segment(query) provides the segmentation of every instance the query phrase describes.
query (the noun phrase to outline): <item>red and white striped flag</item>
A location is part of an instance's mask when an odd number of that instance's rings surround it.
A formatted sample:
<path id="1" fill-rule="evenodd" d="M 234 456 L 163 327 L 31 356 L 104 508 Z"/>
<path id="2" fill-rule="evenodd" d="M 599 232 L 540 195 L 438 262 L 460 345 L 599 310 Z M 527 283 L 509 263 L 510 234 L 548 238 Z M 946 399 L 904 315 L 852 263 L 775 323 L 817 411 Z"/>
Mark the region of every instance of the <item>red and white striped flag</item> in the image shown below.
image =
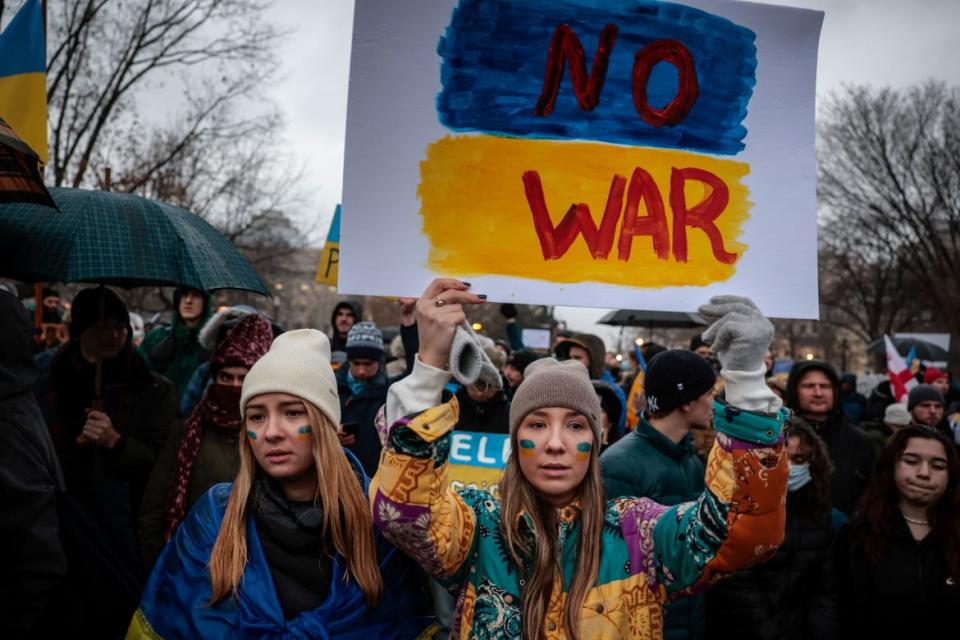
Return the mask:
<path id="1" fill-rule="evenodd" d="M 907 366 L 904 360 L 895 347 L 891 339 L 886 334 L 884 337 L 888 370 L 888 374 L 891 384 L 891 392 L 896 402 L 900 402 L 917 383 L 911 371 Z"/>

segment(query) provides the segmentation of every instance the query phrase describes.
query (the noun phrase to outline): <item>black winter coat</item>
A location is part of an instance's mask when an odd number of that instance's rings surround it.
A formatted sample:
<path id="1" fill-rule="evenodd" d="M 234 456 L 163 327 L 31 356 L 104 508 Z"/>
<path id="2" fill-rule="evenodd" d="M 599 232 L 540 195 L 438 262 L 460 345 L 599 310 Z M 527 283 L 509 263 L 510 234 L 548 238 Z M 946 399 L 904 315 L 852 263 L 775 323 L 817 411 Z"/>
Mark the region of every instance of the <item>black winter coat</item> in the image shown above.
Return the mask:
<path id="1" fill-rule="evenodd" d="M 371 477 L 375 474 L 379 463 L 382 446 L 375 424 L 376 414 L 386 401 L 389 382 L 383 370 L 383 363 L 377 375 L 366 384 L 362 391 L 354 395 L 347 380 L 350 365 L 346 362 L 336 373 L 340 403 L 342 424 L 358 423 L 356 442 L 347 448 L 358 458 L 365 472 Z"/>
<path id="2" fill-rule="evenodd" d="M 79 446 L 76 441 L 86 419 L 86 408 L 91 406 L 94 390 L 94 366 L 81 358 L 78 342 L 72 341 L 59 351 L 48 374 L 39 380 L 37 388 L 39 403 L 63 468 L 67 490 L 57 498 L 63 542 L 69 568 L 57 615 L 46 620 L 53 627 L 45 632 L 46 637 L 76 636 L 104 638 L 119 637 L 126 629 L 139 600 L 144 578 L 136 545 L 135 518 L 146 482 L 160 448 L 176 423 L 178 406 L 175 387 L 169 380 L 149 371 L 143 359 L 127 347 L 120 357 L 103 362 L 103 408 L 122 438 L 114 450 L 94 445 Z"/>
<path id="3" fill-rule="evenodd" d="M 834 507 L 848 516 L 852 516 L 864 491 L 876 461 L 877 453 L 873 439 L 861 428 L 850 425 L 842 415 L 832 415 L 827 421 L 820 423 L 808 421 L 826 445 L 834 465 L 831 481 Z"/>
<path id="4" fill-rule="evenodd" d="M 862 545 L 857 545 L 849 527 L 840 534 L 838 562 L 842 565 L 841 586 L 844 636 L 880 640 L 887 638 L 919 638 L 952 637 L 957 625 L 957 615 L 960 610 L 960 584 L 948 576 L 944 541 L 932 533 L 919 542 L 914 540 L 905 521 L 899 516 L 887 536 L 881 560 L 875 565 L 865 557 Z"/>
<path id="5" fill-rule="evenodd" d="M 67 574 L 67 564 L 59 533 L 56 497 L 64 482 L 52 441 L 32 392 L 37 373 L 32 354 L 32 327 L 19 300 L 5 291 L 0 291 L 0 435 L 0 544 L 6 553 L 0 573 L 0 638 L 38 637 L 38 626 L 54 590 Z"/>
<path id="6" fill-rule="evenodd" d="M 785 539 L 771 560 L 747 570 L 738 572 L 706 593 L 708 638 L 719 640 L 735 637 L 739 640 L 826 640 L 838 637 L 839 623 L 838 582 L 833 561 L 834 548 L 830 517 L 817 518 L 805 508 L 805 492 L 810 489 L 809 485 L 796 492 L 787 493 Z"/>
<path id="7" fill-rule="evenodd" d="M 785 405 L 800 414 L 798 386 L 802 378 L 810 371 L 821 371 L 832 383 L 835 406 L 824 422 L 818 422 L 805 418 L 827 445 L 834 467 L 831 483 L 833 495 L 833 507 L 852 517 L 872 471 L 877 457 L 873 439 L 859 427 L 851 425 L 845 417 L 840 402 L 840 381 L 832 366 L 824 362 L 813 360 L 794 362 L 787 381 Z"/>

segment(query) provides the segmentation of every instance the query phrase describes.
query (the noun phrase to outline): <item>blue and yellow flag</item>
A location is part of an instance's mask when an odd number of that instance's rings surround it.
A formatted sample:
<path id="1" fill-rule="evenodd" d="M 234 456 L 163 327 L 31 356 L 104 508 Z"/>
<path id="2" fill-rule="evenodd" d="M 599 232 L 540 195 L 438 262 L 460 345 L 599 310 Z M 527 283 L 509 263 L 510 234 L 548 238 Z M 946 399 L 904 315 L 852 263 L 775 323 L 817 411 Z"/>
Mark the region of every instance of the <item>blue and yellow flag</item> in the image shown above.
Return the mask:
<path id="1" fill-rule="evenodd" d="M 34 150 L 43 162 L 47 162 L 47 115 L 45 38 L 40 0 L 27 0 L 0 35 L 0 115 L 19 136 L 26 143 Z"/>
<path id="2" fill-rule="evenodd" d="M 921 363 L 917 356 L 916 350 L 916 346 L 912 346 L 905 359 L 906 363 L 912 374 L 916 375 L 919 371 Z"/>
<path id="3" fill-rule="evenodd" d="M 315 279 L 319 283 L 326 284 L 333 287 L 337 287 L 338 281 L 339 247 L 340 239 L 340 227 L 341 205 L 337 204 L 335 212 L 325 244 L 322 251 Z"/>

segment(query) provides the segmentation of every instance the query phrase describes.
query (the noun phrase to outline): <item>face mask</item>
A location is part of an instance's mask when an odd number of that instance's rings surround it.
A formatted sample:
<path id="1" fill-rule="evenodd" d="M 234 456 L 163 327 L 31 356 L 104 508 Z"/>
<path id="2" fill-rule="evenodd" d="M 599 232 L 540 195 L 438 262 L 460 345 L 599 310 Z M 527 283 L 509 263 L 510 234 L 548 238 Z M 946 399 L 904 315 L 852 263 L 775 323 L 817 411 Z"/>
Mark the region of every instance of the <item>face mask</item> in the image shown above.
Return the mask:
<path id="1" fill-rule="evenodd" d="M 809 463 L 796 464 L 789 462 L 788 491 L 793 492 L 798 490 L 806 485 L 811 479 Z"/>

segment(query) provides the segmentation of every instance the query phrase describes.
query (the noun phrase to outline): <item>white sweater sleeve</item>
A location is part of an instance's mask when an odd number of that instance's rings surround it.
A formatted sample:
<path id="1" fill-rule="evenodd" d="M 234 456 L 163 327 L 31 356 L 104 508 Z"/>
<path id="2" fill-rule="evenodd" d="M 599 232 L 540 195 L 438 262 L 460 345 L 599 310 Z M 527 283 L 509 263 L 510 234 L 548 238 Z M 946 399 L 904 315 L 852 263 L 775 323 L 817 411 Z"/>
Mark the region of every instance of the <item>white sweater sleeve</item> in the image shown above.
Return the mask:
<path id="1" fill-rule="evenodd" d="M 410 375 L 389 387 L 386 402 L 386 412 L 387 426 L 391 425 L 400 418 L 441 404 L 443 388 L 452 376 L 448 371 L 424 364 L 416 354 L 413 369 Z"/>
<path id="2" fill-rule="evenodd" d="M 732 406 L 751 411 L 759 411 L 771 413 L 778 411 L 782 405 L 782 401 L 767 385 L 764 376 L 766 369 L 762 367 L 755 371 L 741 371 L 722 369 L 721 374 L 725 382 L 725 395 L 727 403 Z"/>

